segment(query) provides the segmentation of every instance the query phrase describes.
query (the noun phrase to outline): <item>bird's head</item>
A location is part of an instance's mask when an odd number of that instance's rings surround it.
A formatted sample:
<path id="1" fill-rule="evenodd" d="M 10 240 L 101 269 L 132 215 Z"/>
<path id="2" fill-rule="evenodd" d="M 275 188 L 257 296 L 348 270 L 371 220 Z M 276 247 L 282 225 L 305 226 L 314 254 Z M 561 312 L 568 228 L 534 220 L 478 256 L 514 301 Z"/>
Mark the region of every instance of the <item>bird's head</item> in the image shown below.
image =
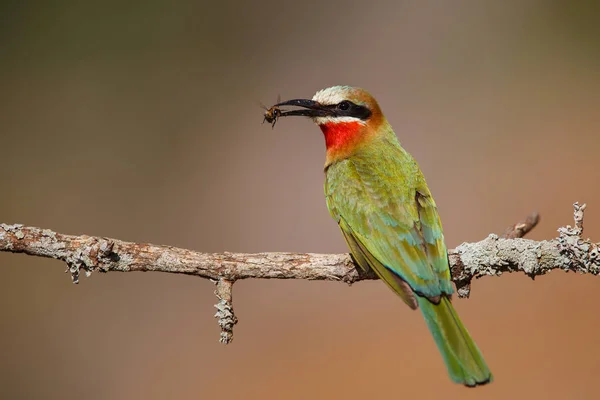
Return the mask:
<path id="1" fill-rule="evenodd" d="M 275 106 L 297 106 L 301 109 L 281 112 L 281 116 L 303 116 L 310 117 L 321 129 L 325 137 L 328 164 L 348 157 L 353 154 L 363 145 L 368 143 L 379 134 L 387 129 L 380 129 L 387 123 L 375 99 L 364 89 L 346 86 L 334 86 L 318 91 L 311 100 L 305 99 L 297 99 L 280 102 Z"/>

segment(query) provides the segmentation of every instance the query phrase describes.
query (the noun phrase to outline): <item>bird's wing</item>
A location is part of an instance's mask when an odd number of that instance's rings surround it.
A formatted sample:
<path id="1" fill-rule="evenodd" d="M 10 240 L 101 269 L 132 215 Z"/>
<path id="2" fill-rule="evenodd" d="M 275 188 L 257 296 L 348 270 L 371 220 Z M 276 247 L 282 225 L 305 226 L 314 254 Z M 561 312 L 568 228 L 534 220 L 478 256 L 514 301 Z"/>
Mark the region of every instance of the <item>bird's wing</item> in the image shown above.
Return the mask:
<path id="1" fill-rule="evenodd" d="M 450 280 L 447 255 L 439 216 L 435 204 L 420 172 L 414 182 L 412 189 L 388 187 L 384 190 L 373 190 L 374 183 L 369 182 L 367 175 L 354 173 L 350 176 L 344 176 L 337 179 L 328 180 L 327 201 L 330 212 L 338 222 L 353 255 L 359 265 L 363 268 L 371 268 L 411 307 L 416 307 L 413 291 L 436 302 L 441 294 L 451 294 L 453 290 Z"/>
<path id="2" fill-rule="evenodd" d="M 392 288 L 410 308 L 415 309 L 419 306 L 416 299 L 412 287 L 400 277 L 382 264 L 367 250 L 363 244 L 359 242 L 346 222 L 341 218 L 339 225 L 353 257 L 356 263 L 365 271 L 372 270 L 377 274 L 377 276 Z"/>
<path id="3" fill-rule="evenodd" d="M 416 192 L 416 201 L 419 217 L 420 231 L 429 263 L 434 272 L 440 281 L 442 287 L 442 291 L 447 294 L 453 293 L 453 288 L 451 284 L 451 279 L 447 249 L 444 238 L 441 220 L 434 200 L 424 180 Z"/>

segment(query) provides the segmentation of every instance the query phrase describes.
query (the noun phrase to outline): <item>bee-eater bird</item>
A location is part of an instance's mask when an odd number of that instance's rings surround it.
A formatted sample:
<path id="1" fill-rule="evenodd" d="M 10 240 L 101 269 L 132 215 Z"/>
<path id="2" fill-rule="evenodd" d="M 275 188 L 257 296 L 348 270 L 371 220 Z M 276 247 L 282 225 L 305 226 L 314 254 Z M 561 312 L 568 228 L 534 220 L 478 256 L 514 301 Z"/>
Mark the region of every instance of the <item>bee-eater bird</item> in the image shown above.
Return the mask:
<path id="1" fill-rule="evenodd" d="M 372 270 L 412 309 L 420 309 L 440 351 L 452 380 L 467 386 L 483 385 L 492 381 L 492 375 L 477 346 L 460 320 L 450 300 L 454 290 L 450 278 L 449 263 L 440 220 L 435 203 L 419 166 L 410 154 L 402 148 L 395 134 L 375 99 L 364 89 L 345 86 L 335 86 L 317 92 L 312 99 L 298 99 L 277 103 L 275 107 L 296 106 L 301 108 L 282 112 L 280 116 L 309 116 L 320 128 L 325 136 L 326 152 L 325 175 L 325 193 L 328 210 L 339 226 L 356 263 L 364 270 Z"/>

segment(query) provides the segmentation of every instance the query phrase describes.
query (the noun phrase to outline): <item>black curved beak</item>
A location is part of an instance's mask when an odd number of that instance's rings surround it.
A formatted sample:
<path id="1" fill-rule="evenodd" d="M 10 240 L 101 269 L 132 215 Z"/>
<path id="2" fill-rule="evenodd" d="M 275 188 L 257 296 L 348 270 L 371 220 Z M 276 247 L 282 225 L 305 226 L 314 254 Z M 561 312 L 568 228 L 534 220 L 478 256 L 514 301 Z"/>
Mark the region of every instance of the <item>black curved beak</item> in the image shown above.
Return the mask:
<path id="1" fill-rule="evenodd" d="M 323 106 L 319 103 L 315 101 L 306 99 L 295 99 L 278 103 L 273 107 L 288 106 L 294 106 L 301 107 L 304 109 L 287 111 L 282 111 L 280 116 L 296 116 L 319 117 L 330 116 L 334 114 L 331 109 Z"/>

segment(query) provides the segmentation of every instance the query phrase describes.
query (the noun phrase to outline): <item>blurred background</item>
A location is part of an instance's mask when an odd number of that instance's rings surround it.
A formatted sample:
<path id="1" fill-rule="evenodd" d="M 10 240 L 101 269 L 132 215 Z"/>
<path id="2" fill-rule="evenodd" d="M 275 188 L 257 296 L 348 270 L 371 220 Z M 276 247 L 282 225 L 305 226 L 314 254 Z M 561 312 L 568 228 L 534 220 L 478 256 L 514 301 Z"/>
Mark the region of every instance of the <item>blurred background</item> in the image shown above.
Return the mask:
<path id="1" fill-rule="evenodd" d="M 259 101 L 270 106 L 278 98 L 311 97 L 316 90 L 336 84 L 361 85 L 376 96 L 404 146 L 418 159 L 439 206 L 449 247 L 497 233 L 537 209 L 543 221 L 528 237 L 538 240 L 555 237 L 557 227 L 572 223 L 572 202 L 588 202 L 585 236 L 600 239 L 600 187 L 598 183 L 600 132 L 600 32 L 596 2 L 504 1 L 289 2 L 273 1 L 55 1 L 4 1 L 0 6 L 0 145 L 3 169 L 0 175 L 0 222 L 33 225 L 70 234 L 88 234 L 216 252 L 284 251 L 338 253 L 347 251 L 341 235 L 327 212 L 322 190 L 324 154 L 323 134 L 307 119 L 282 119 L 273 131 L 263 120 Z M 452 384 L 419 312 L 412 312 L 379 282 L 363 282 L 350 288 L 342 283 L 289 281 L 241 281 L 233 288 L 238 323 L 232 345 L 219 345 L 212 283 L 192 277 L 154 273 L 96 274 L 75 287 L 60 262 L 6 253 L 0 255 L 0 397 L 7 399 L 267 399 L 461 398 L 597 398 L 599 312 L 595 292 L 600 284 L 596 277 L 554 272 L 533 282 L 520 273 L 475 281 L 471 299 L 454 301 L 461 317 L 481 347 L 497 381 L 474 391 Z"/>

